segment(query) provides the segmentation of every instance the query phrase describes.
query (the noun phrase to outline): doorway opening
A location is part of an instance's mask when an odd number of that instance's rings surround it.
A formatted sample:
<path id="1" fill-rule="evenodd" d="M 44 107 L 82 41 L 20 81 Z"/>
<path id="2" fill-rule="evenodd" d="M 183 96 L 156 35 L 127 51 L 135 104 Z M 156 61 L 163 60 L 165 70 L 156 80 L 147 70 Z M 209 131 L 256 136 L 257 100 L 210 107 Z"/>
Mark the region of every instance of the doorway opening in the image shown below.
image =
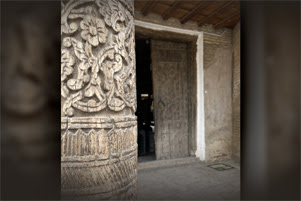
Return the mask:
<path id="1" fill-rule="evenodd" d="M 198 36 L 165 31 L 155 31 L 139 26 L 135 26 L 136 54 L 136 74 L 137 100 L 138 134 L 137 138 L 138 146 L 138 162 L 148 162 L 156 160 L 166 160 L 180 158 L 195 157 L 197 149 L 196 131 L 197 105 L 197 46 Z"/>
<path id="2" fill-rule="evenodd" d="M 155 128 L 154 117 L 153 92 L 153 88 L 151 66 L 151 53 L 150 40 L 146 38 L 142 39 L 136 38 L 136 71 L 137 101 L 137 109 L 136 114 L 138 118 L 138 162 L 145 162 L 149 161 L 156 160 L 155 149 L 154 134 Z"/>

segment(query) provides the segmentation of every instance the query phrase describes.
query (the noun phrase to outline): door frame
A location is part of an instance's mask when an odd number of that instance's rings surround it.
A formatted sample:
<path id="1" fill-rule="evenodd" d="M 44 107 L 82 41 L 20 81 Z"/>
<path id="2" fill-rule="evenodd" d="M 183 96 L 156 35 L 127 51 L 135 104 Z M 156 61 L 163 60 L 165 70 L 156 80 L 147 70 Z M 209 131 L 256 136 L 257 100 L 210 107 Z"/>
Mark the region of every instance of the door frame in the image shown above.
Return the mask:
<path id="1" fill-rule="evenodd" d="M 196 147 L 195 156 L 199 158 L 202 162 L 206 160 L 205 155 L 206 157 L 205 150 L 206 146 L 205 139 L 205 124 L 204 101 L 204 82 L 203 59 L 203 32 L 201 31 L 190 30 L 178 28 L 171 27 L 157 24 L 146 22 L 139 20 L 135 20 L 135 33 L 139 33 L 139 35 L 144 35 L 154 39 L 160 39 L 162 40 L 167 39 L 182 40 L 180 41 L 191 42 L 195 47 L 195 55 L 193 55 L 195 60 L 194 64 L 196 75 L 196 95 L 195 93 L 196 101 L 196 108 L 195 129 L 195 139 Z"/>

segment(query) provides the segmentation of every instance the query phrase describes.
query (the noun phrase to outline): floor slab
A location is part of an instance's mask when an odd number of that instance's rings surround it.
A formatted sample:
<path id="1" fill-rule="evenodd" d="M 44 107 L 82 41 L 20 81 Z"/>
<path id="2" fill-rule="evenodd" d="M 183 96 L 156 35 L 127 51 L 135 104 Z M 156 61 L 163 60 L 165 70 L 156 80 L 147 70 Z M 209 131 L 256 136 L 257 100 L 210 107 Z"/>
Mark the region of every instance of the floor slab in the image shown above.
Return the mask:
<path id="1" fill-rule="evenodd" d="M 216 170 L 209 167 L 205 163 L 197 162 L 175 165 L 171 166 L 169 165 L 163 166 L 138 169 L 138 200 L 240 200 L 240 170 L 239 165 L 232 161 L 224 161 L 222 163 L 235 167 L 232 169 L 221 171 Z M 165 162 L 166 165 L 168 162 Z"/>

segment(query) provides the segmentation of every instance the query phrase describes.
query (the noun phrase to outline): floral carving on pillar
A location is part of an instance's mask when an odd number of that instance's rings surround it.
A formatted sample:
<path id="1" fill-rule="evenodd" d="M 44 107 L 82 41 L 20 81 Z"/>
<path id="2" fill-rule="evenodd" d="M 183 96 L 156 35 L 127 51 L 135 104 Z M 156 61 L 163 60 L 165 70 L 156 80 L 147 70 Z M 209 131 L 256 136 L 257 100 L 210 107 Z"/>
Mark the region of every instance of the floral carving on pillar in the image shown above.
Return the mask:
<path id="1" fill-rule="evenodd" d="M 105 200 L 109 199 L 120 200 L 130 200 L 135 199 L 137 186 L 137 123 L 135 114 L 136 106 L 136 87 L 135 52 L 133 8 L 133 0 L 70 0 L 62 3 L 61 24 L 61 106 L 61 194 L 64 199 L 82 199 Z"/>
<path id="2" fill-rule="evenodd" d="M 83 112 L 96 113 L 106 109 L 118 112 L 127 107 L 134 113 L 136 109 L 135 63 L 134 36 L 133 1 L 101 0 L 87 0 L 83 1 L 70 1 L 62 5 L 61 30 L 62 37 L 61 60 L 61 94 L 63 99 L 62 104 L 62 116 L 70 117 L 75 115 L 75 110 Z"/>

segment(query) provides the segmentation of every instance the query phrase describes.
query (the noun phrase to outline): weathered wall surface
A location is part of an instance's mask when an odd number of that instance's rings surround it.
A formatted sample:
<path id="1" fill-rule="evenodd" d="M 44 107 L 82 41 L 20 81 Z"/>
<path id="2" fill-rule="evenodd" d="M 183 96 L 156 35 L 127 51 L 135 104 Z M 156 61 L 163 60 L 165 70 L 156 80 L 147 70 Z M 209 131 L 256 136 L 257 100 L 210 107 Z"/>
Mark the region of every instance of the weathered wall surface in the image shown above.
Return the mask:
<path id="1" fill-rule="evenodd" d="M 62 28 L 61 65 L 61 116 L 61 186 L 63 199 L 109 199 L 122 200 L 135 199 L 137 182 L 137 125 L 135 113 L 136 107 L 136 79 L 134 37 L 133 0 L 97 0 L 92 2 L 85 0 L 80 1 L 72 0 L 62 6 L 61 24 Z"/>
<path id="2" fill-rule="evenodd" d="M 232 45 L 231 34 L 220 37 L 209 35 L 204 35 L 204 86 L 205 108 L 205 127 L 206 161 L 214 161 L 223 160 L 231 157 L 232 123 Z"/>
<path id="3" fill-rule="evenodd" d="M 233 112 L 232 116 L 233 120 L 233 125 L 232 146 L 232 153 L 233 159 L 239 162 L 240 160 L 240 22 L 238 22 L 233 31 L 233 97 L 232 95 L 233 101 Z"/>
<path id="4" fill-rule="evenodd" d="M 163 22 L 161 16 L 151 14 L 144 16 L 140 12 L 135 12 L 135 19 L 148 22 L 185 29 L 203 31 L 208 33 L 204 33 L 204 85 L 205 111 L 205 121 L 206 155 L 206 161 L 216 161 L 231 158 L 232 154 L 232 76 L 232 30 L 228 29 L 221 29 L 215 30 L 210 26 L 208 25 L 200 27 L 195 23 L 189 22 L 182 24 L 177 20 L 172 18 Z"/>

